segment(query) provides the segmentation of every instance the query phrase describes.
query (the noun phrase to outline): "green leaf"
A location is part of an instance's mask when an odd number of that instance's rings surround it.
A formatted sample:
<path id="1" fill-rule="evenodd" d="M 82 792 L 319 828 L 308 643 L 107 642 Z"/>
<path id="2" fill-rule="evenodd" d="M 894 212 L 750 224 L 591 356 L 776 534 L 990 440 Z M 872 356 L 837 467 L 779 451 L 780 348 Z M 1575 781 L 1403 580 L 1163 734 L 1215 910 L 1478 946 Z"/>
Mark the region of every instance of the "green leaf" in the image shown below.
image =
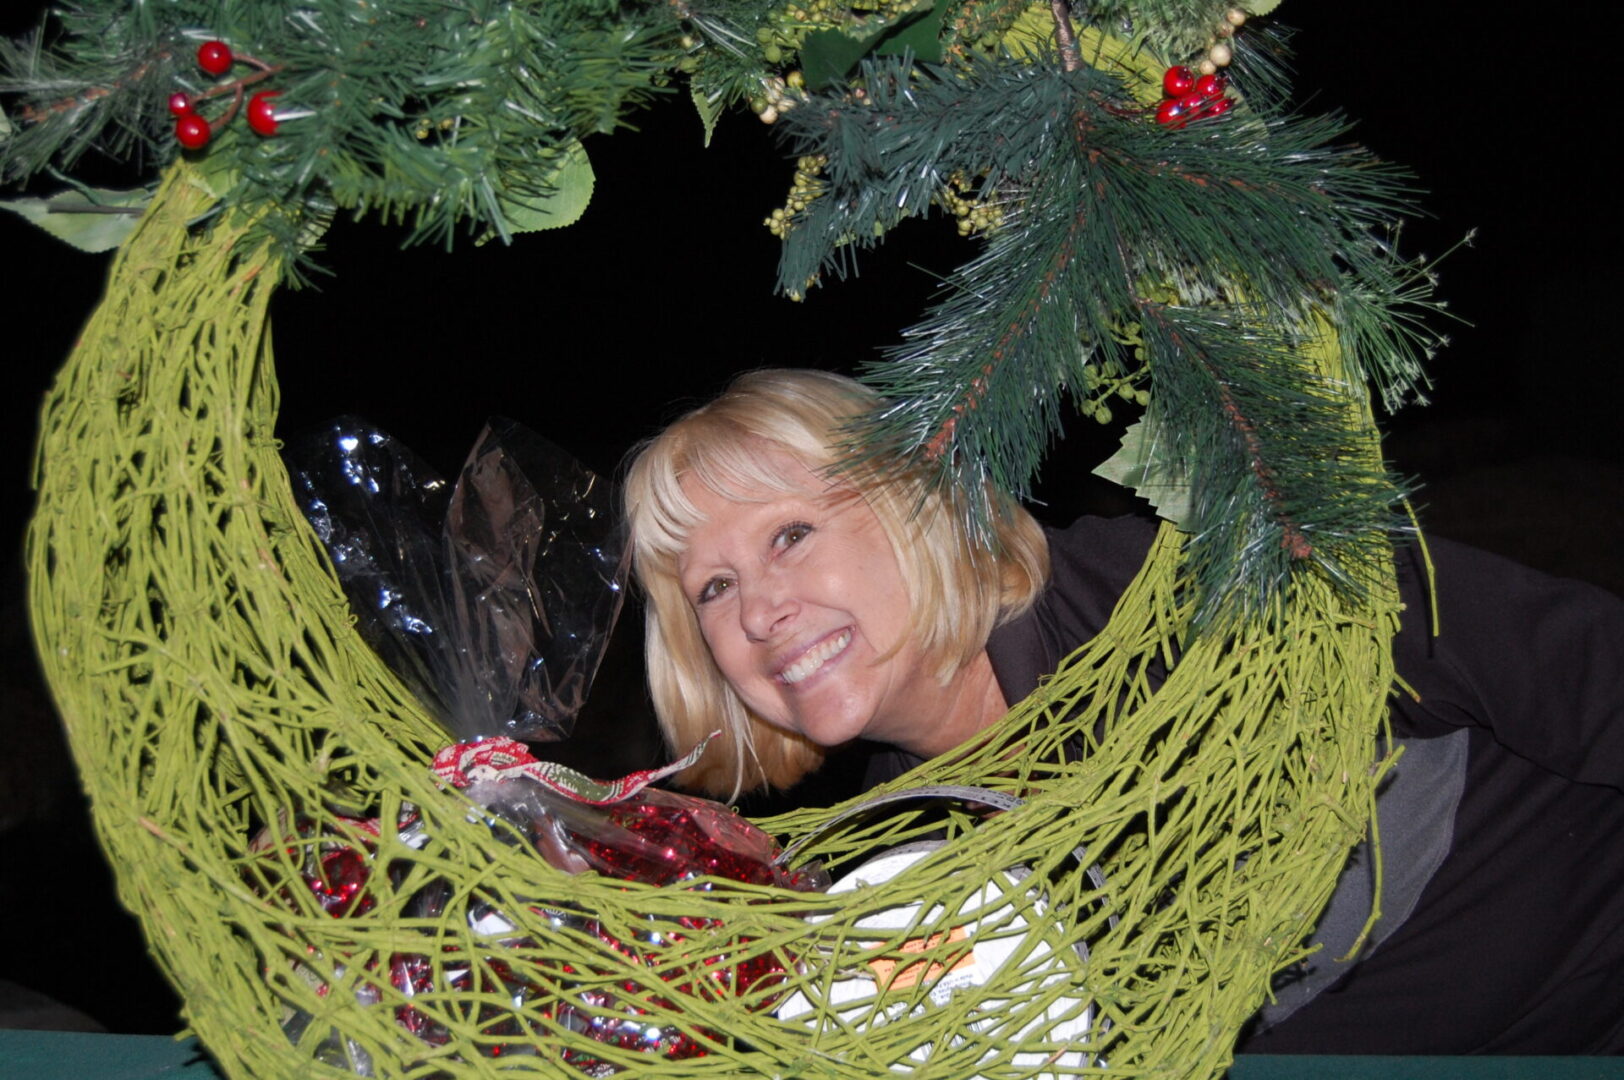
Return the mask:
<path id="1" fill-rule="evenodd" d="M 945 55 L 940 38 L 944 23 L 945 0 L 939 0 L 932 8 L 904 18 L 889 31 L 882 34 L 882 40 L 873 51 L 873 55 L 900 55 L 910 51 L 916 59 L 929 63 L 941 63 Z"/>
<path id="2" fill-rule="evenodd" d="M 1172 440 L 1163 435 L 1159 439 L 1150 422 L 1142 418 L 1129 426 L 1124 433 L 1118 451 L 1094 469 L 1094 473 L 1134 491 L 1153 505 L 1158 515 L 1187 531 L 1191 531 L 1191 491 L 1188 478 L 1180 464 L 1171 459 Z"/>
<path id="3" fill-rule="evenodd" d="M 1280 0 L 1243 0 L 1240 6 L 1251 15 L 1265 15 L 1271 13 L 1279 4 Z"/>
<path id="4" fill-rule="evenodd" d="M 690 94 L 704 129 L 704 145 L 708 148 L 710 144 L 719 118 L 725 110 L 725 95 L 719 90 L 713 93 L 707 92 L 696 83 L 690 85 Z"/>
<path id="5" fill-rule="evenodd" d="M 227 152 L 228 140 L 235 140 L 235 133 L 228 130 L 217 136 L 208 151 L 202 154 L 189 174 L 190 181 L 212 196 L 216 201 L 224 201 L 237 187 L 241 178 L 241 173 L 233 154 Z"/>
<path id="6" fill-rule="evenodd" d="M 582 216 L 590 200 L 595 182 L 595 175 L 586 151 L 579 141 L 573 141 L 562 152 L 562 161 L 547 182 L 552 191 L 544 196 L 530 197 L 521 200 L 505 196 L 501 201 L 501 208 L 507 220 L 510 232 L 518 233 L 560 228 L 573 224 Z"/>
<path id="7" fill-rule="evenodd" d="M 868 41 L 859 40 L 837 30 L 821 30 L 807 35 L 802 44 L 801 53 L 802 69 L 807 87 L 812 90 L 821 90 L 844 80 L 870 48 Z"/>
<path id="8" fill-rule="evenodd" d="M 67 190 L 45 198 L 24 198 L 0 201 L 0 208 L 11 210 L 52 235 L 86 252 L 99 253 L 117 248 L 133 231 L 152 195 L 150 188 L 125 191 L 86 188 L 82 190 Z"/>
<path id="9" fill-rule="evenodd" d="M 876 32 L 859 37 L 841 30 L 822 30 L 807 35 L 801 46 L 802 73 L 809 89 L 820 90 L 845 80 L 855 69 L 861 60 L 871 55 L 897 55 L 910 50 L 918 59 L 928 62 L 941 62 L 944 53 L 939 39 L 945 13 L 940 9 L 947 0 L 921 0 L 914 11 L 905 13 Z"/>

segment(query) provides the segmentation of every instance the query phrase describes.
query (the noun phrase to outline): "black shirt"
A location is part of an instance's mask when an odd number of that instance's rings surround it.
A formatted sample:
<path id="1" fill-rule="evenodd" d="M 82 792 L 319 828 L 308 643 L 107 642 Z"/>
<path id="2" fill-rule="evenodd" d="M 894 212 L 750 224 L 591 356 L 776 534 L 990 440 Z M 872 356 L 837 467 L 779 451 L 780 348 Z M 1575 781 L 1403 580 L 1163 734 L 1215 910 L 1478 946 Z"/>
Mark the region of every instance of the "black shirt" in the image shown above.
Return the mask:
<path id="1" fill-rule="evenodd" d="M 1329 946 L 1280 984 L 1281 1005 L 1265 1011 L 1241 1045 L 1245 1051 L 1409 1054 L 1624 1053 L 1624 601 L 1594 587 L 1554 578 L 1446 540 L 1431 540 L 1440 633 L 1435 638 L 1419 548 L 1407 547 L 1398 556 L 1404 625 L 1394 643 L 1397 674 L 1420 698 L 1396 691 L 1392 709 L 1393 737 L 1407 746 L 1396 776 L 1378 798 L 1387 883 L 1383 922 L 1357 963 L 1337 964 L 1345 949 Z M 1067 655 L 1103 628 L 1117 599 L 1144 561 L 1155 527 L 1141 519 L 1085 519 L 1050 535 L 1052 581 L 1029 613 L 994 632 L 987 649 L 1007 701 L 1020 701 Z M 1317 937 L 1356 932 L 1368 911 L 1368 860 L 1355 853 Z M 892 750 L 870 762 L 869 784 L 896 775 L 918 760 Z"/>

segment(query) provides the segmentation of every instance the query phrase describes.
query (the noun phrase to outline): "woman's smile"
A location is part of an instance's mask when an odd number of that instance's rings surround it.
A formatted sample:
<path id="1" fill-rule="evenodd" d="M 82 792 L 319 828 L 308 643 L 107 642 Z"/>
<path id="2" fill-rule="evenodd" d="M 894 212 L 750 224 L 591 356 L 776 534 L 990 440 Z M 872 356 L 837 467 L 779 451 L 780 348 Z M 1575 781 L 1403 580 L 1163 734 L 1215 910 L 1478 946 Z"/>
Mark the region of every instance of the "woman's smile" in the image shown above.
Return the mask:
<path id="1" fill-rule="evenodd" d="M 852 641 L 851 629 L 845 629 L 809 649 L 799 658 L 785 667 L 779 674 L 780 680 L 788 685 L 799 684 L 822 669 L 832 660 L 844 653 Z"/>

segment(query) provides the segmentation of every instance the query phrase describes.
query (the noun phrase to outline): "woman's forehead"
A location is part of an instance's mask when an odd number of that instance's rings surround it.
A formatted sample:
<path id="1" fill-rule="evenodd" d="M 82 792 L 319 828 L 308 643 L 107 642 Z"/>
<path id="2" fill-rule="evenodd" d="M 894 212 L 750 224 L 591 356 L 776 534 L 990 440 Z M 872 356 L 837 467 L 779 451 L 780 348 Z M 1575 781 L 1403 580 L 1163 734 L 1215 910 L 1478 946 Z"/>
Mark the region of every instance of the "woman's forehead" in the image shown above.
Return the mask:
<path id="1" fill-rule="evenodd" d="M 693 532 L 704 524 L 708 514 L 727 504 L 745 505 L 770 503 L 789 496 L 811 497 L 851 490 L 849 485 L 832 483 L 820 472 L 827 466 L 824 460 L 808 460 L 801 450 L 766 438 L 734 432 L 728 437 L 689 438 L 672 453 L 651 487 L 639 543 L 647 556 L 674 561 L 689 548 Z M 695 434 L 716 435 L 714 431 Z"/>
<path id="2" fill-rule="evenodd" d="M 792 500 L 803 501 L 832 509 L 845 506 L 849 502 L 862 503 L 859 492 L 849 485 L 831 480 L 824 472 L 809 465 L 794 453 L 778 447 L 764 446 L 744 466 L 725 469 L 692 469 L 679 474 L 677 483 L 684 505 L 682 533 L 685 547 L 693 532 L 717 516 L 727 516 L 730 508 L 750 508 Z"/>

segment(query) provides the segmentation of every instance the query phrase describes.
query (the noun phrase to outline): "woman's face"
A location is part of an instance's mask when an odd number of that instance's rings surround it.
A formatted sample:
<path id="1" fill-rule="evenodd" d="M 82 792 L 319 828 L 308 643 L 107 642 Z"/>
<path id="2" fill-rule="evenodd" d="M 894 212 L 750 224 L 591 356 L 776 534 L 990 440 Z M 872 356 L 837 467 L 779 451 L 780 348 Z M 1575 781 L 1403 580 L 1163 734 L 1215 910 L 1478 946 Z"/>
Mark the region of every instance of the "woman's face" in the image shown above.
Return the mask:
<path id="1" fill-rule="evenodd" d="M 747 706 L 765 721 L 826 747 L 863 736 L 908 747 L 919 712 L 908 710 L 941 691 L 918 650 L 909 643 L 910 605 L 895 553 L 875 514 L 861 497 L 828 484 L 791 457 L 778 455 L 792 491 L 746 492 L 752 501 L 732 501 L 694 484 L 684 489 L 703 515 L 678 563 L 679 579 L 719 670 Z"/>

